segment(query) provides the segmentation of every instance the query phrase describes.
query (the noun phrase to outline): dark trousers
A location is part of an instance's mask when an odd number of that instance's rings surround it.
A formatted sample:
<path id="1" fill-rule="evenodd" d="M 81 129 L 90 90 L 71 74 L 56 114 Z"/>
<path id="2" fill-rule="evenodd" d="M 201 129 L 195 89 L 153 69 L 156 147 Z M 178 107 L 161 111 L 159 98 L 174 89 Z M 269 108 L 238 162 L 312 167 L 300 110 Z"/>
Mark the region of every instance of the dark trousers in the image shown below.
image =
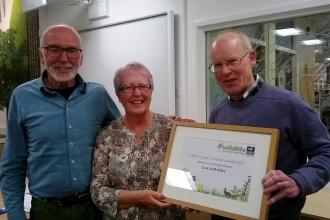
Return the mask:
<path id="1" fill-rule="evenodd" d="M 55 203 L 44 201 L 34 198 L 32 198 L 31 208 L 30 213 L 30 220 L 101 220 L 102 216 L 101 211 L 96 208 L 91 199 L 89 199 L 78 204 L 70 206 L 59 206 Z"/>

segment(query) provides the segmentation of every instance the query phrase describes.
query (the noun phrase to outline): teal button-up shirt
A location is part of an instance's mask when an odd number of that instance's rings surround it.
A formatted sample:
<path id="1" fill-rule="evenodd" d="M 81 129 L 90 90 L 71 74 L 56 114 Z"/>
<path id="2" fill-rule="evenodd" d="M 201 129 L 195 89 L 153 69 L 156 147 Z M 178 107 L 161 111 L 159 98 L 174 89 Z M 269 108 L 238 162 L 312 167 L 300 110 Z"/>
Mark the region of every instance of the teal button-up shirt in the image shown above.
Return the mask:
<path id="1" fill-rule="evenodd" d="M 85 83 L 78 74 L 77 77 L 78 85 L 67 100 L 57 92 L 48 90 L 44 85 L 41 78 L 33 80 L 21 85 L 14 90 L 10 103 L 8 119 L 8 128 L 4 151 L 1 163 L 1 188 L 9 218 L 17 220 L 24 219 L 23 201 L 26 175 L 29 179 L 29 188 L 32 196 L 37 198 L 58 197 L 63 197 L 89 190 L 91 179 L 91 168 L 95 139 L 101 127 L 107 123 L 119 117 L 120 113 L 110 96 L 102 85 L 94 83 Z"/>

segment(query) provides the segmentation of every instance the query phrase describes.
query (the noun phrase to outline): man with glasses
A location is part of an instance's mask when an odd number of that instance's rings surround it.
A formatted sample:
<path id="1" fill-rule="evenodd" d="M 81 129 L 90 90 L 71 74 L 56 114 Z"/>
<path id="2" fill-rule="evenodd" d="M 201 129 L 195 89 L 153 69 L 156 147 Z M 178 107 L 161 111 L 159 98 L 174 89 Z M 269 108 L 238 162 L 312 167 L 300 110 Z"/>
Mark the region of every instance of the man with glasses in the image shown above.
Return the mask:
<path id="1" fill-rule="evenodd" d="M 83 59 L 80 36 L 72 27 L 65 25 L 53 25 L 46 29 L 40 38 L 40 55 L 41 63 L 45 65 L 46 69 L 39 78 L 22 84 L 13 91 L 10 103 L 8 119 L 8 131 L 1 166 L 1 188 L 9 220 L 26 220 L 23 205 L 23 200 L 25 188 L 25 178 L 28 177 L 29 183 L 29 189 L 32 196 L 32 205 L 30 213 L 30 220 L 91 220 L 100 219 L 100 213 L 92 203 L 89 191 L 91 178 L 91 164 L 96 136 L 101 128 L 109 122 L 119 117 L 119 111 L 103 86 L 95 83 L 84 82 L 78 72 Z"/>
<path id="2" fill-rule="evenodd" d="M 252 70 L 256 64 L 256 55 L 251 46 L 249 39 L 245 34 L 237 32 L 227 32 L 220 35 L 214 42 L 211 49 L 211 56 L 212 64 L 209 69 L 214 73 L 219 85 L 228 95 L 211 113 L 209 123 L 215 123 L 273 128 L 279 129 L 280 135 L 277 157 L 276 168 L 266 174 L 262 181 L 264 189 L 264 194 L 269 196 L 268 204 L 270 204 L 269 219 L 293 220 L 298 219 L 305 202 L 306 195 L 316 192 L 328 183 L 330 179 L 330 137 L 327 130 L 320 120 L 318 114 L 299 97 L 293 92 L 268 85 L 257 75 L 253 75 Z M 226 218 L 214 215 L 211 219 L 226 219 Z"/>

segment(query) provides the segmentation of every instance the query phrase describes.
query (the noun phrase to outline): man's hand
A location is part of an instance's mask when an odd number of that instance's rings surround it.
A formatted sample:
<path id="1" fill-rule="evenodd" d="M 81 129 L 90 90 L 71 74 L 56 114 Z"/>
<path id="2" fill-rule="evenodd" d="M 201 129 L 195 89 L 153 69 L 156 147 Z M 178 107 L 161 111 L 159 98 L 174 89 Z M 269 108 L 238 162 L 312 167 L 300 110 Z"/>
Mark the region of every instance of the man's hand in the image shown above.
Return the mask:
<path id="1" fill-rule="evenodd" d="M 295 180 L 283 173 L 282 171 L 278 170 L 270 170 L 272 171 L 268 172 L 262 180 L 262 182 L 264 190 L 264 194 L 270 196 L 269 201 L 268 199 L 268 204 L 272 204 L 279 200 L 287 197 L 288 198 L 293 198 L 297 196 L 300 192 L 300 189 L 296 183 Z"/>

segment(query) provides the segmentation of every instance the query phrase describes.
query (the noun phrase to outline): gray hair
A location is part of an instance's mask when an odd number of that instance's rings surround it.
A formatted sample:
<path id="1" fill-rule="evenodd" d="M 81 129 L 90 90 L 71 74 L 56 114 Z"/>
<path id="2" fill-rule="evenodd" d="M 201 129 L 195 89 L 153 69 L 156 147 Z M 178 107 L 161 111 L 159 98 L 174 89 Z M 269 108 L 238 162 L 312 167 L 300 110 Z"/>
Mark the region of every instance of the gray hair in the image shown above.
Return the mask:
<path id="1" fill-rule="evenodd" d="M 241 40 L 243 45 L 243 48 L 247 50 L 253 50 L 249 37 L 244 33 L 242 32 L 236 32 L 238 36 Z"/>
<path id="2" fill-rule="evenodd" d="M 236 30 L 229 29 L 231 30 L 227 30 L 219 34 L 215 41 L 214 41 L 215 43 L 218 39 L 222 37 L 222 35 L 229 33 L 231 33 L 237 36 L 241 41 L 243 49 L 248 50 L 253 50 L 253 46 L 252 48 L 251 42 L 248 36 L 243 32 Z"/>
<path id="3" fill-rule="evenodd" d="M 65 28 L 72 31 L 78 38 L 79 39 L 80 47 L 82 47 L 82 42 L 81 37 L 75 28 L 69 25 L 63 24 L 55 24 L 53 25 L 52 25 L 46 28 L 41 35 L 40 40 L 40 47 L 43 47 L 44 45 L 44 37 L 51 31 L 56 28 L 62 27 L 60 28 Z"/>
<path id="4" fill-rule="evenodd" d="M 138 62 L 131 62 L 123 67 L 119 68 L 116 72 L 113 80 L 114 84 L 115 91 L 118 96 L 118 94 L 121 84 L 121 76 L 123 73 L 132 71 L 137 70 L 141 70 L 146 73 L 147 77 L 148 77 L 151 88 L 153 91 L 153 78 L 149 70 L 142 64 Z"/>

